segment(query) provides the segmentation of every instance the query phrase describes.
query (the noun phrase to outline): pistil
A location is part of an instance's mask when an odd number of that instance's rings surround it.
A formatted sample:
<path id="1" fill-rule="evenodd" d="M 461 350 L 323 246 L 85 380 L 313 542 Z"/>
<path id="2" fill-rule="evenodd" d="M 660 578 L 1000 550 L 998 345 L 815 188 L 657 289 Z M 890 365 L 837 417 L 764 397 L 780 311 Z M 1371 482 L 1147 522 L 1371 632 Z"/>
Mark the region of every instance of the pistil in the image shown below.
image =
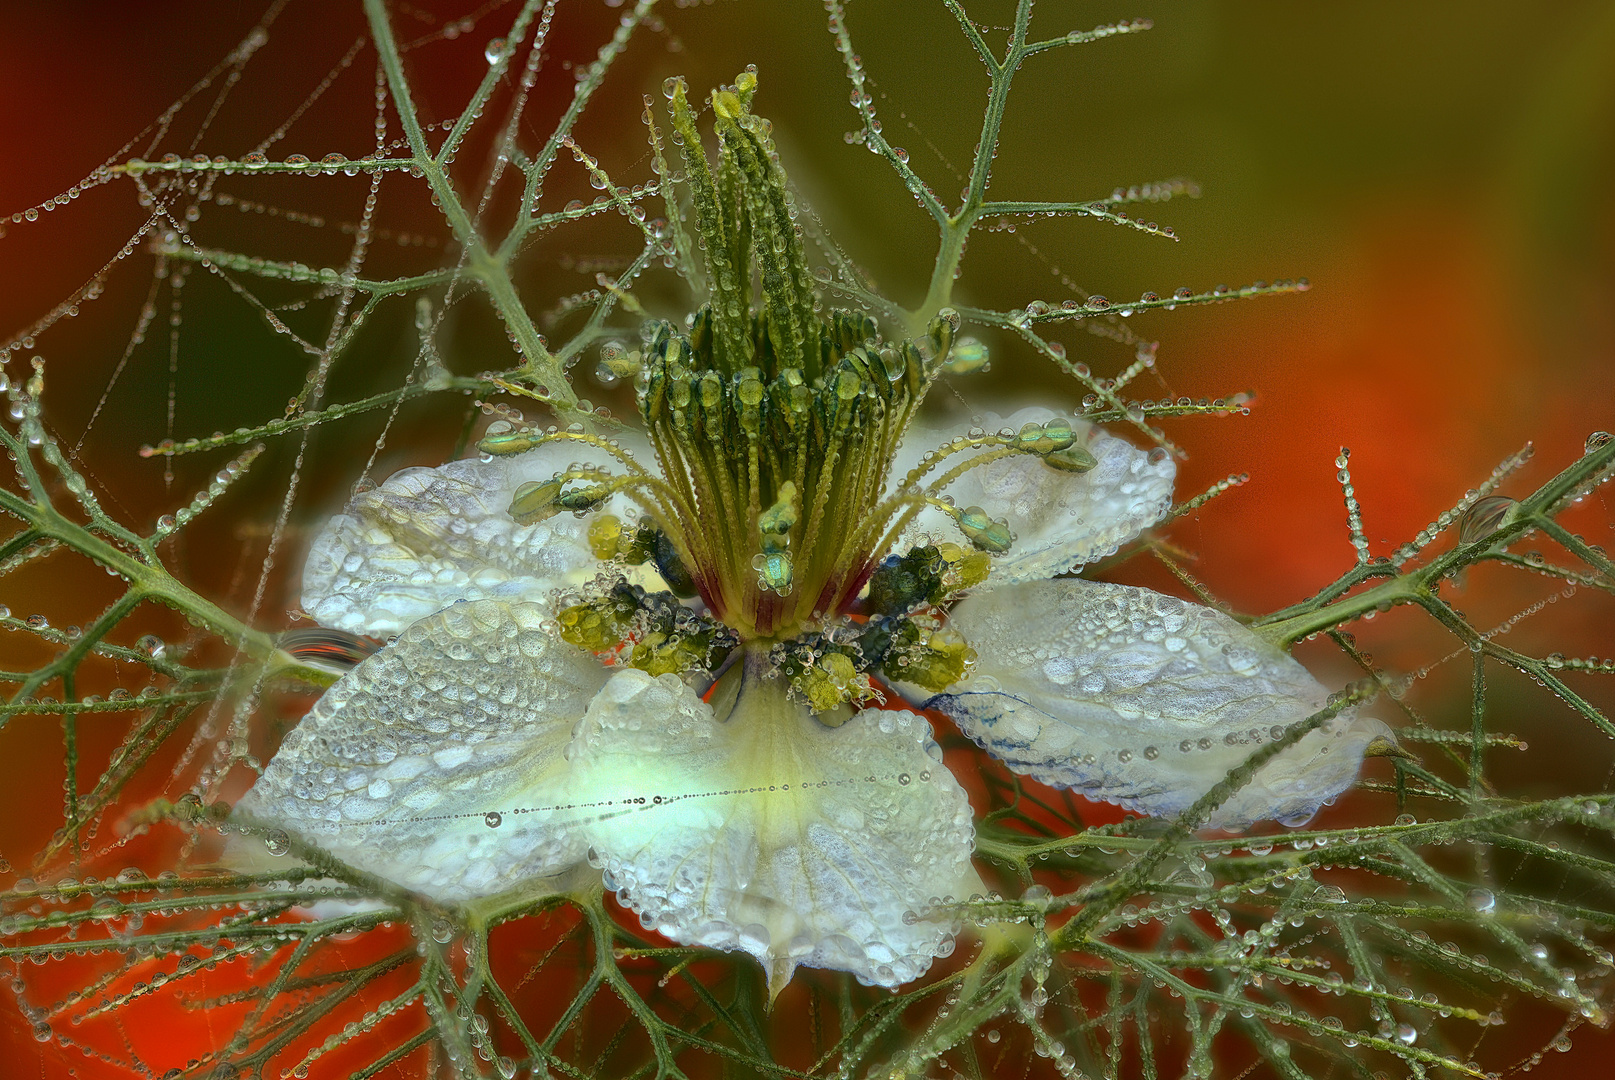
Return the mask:
<path id="1" fill-rule="evenodd" d="M 634 586 L 597 587 L 559 614 L 562 634 L 577 644 L 652 672 L 709 669 L 738 645 L 754 658 L 765 655 L 819 714 L 876 695 L 874 672 L 940 689 L 963 675 L 974 658 L 968 644 L 943 626 L 939 608 L 988 576 L 988 553 L 1003 553 L 1014 540 L 1009 526 L 978 507 L 956 508 L 942 493 L 959 476 L 1010 455 L 1033 454 L 1054 468 L 1079 471 L 1094 464 L 1062 419 L 955 441 L 933 453 L 888 491 L 895 455 L 926 393 L 947 364 L 961 317 L 945 308 L 917 337 L 892 341 L 867 314 L 825 308 L 814 291 L 796 210 L 764 121 L 749 112 L 756 76 L 749 71 L 710 97 L 719 147 L 715 164 L 705 155 L 681 79 L 667 83 L 674 142 L 682 154 L 704 258 L 710 299 L 680 323 L 653 320 L 642 327 L 643 348 L 618 362 L 635 366 L 636 403 L 660 471 L 649 471 L 614 443 L 576 427 L 560 433 L 500 432 L 479 444 L 485 453 L 521 453 L 549 440 L 576 440 L 606 451 L 624 466 L 622 474 L 578 467 L 517 490 L 510 511 L 523 525 L 564 511 L 593 513 L 617 496 L 633 501 L 644 514 L 635 526 L 603 514 L 589 528 L 595 555 L 627 566 L 653 562 L 673 595 L 640 592 Z M 917 513 L 928 506 L 946 513 L 977 552 L 951 544 L 918 547 L 899 559 L 887 553 Z M 696 595 L 706 607 L 697 615 L 673 598 Z M 653 125 L 659 171 L 666 171 Z M 920 487 L 945 461 L 951 467 Z"/>

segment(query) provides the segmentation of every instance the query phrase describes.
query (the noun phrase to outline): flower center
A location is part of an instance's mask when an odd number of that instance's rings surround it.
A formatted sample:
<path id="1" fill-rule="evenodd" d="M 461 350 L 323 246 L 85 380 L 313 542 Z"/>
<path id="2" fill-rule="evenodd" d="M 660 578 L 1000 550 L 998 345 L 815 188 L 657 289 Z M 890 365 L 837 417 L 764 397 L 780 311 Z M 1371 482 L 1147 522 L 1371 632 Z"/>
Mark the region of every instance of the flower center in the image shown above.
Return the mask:
<path id="1" fill-rule="evenodd" d="M 549 439 L 576 439 L 606 450 L 624 464 L 621 476 L 580 469 L 519 488 L 510 510 L 519 522 L 536 521 L 562 510 L 586 514 L 620 493 L 639 504 L 648 523 L 633 527 L 608 514 L 593 521 L 589 537 L 599 558 L 635 565 L 652 560 L 674 595 L 703 598 L 708 612 L 695 627 L 678 604 L 623 584 L 561 614 L 563 635 L 600 653 L 634 642 L 628 662 L 654 672 L 716 667 L 739 644 L 753 657 L 767 652 L 800 693 L 820 712 L 874 694 L 866 673 L 880 666 L 894 677 L 941 687 L 961 675 L 972 654 L 926 611 L 987 577 L 987 552 L 1003 553 L 1013 541 L 1009 528 L 977 507 L 956 508 L 941 490 L 966 470 L 1011 454 L 1038 454 L 1051 468 L 1080 471 L 1094 464 L 1065 420 L 952 441 L 887 490 L 898 447 L 934 379 L 947 367 L 961 316 L 945 307 L 910 338 L 888 339 L 868 314 L 824 307 L 814 288 L 794 203 L 770 138 L 770 124 L 748 112 L 757 77 L 749 71 L 710 97 L 719 147 L 715 166 L 704 153 L 682 80 L 667 83 L 674 140 L 681 149 L 710 296 L 682 325 L 655 319 L 642 326 L 642 350 L 613 360 L 635 376 L 636 402 L 661 473 L 654 476 L 614 444 L 578 428 L 541 437 L 527 431 L 493 434 L 479 445 L 487 453 L 516 453 Z M 916 548 L 900 559 L 886 557 L 907 524 L 927 505 L 947 513 L 977 552 L 952 544 Z M 652 143 L 665 182 L 660 143 L 652 125 Z M 862 622 L 839 619 L 857 605 Z"/>
<path id="2" fill-rule="evenodd" d="M 889 522 L 876 513 L 899 441 L 950 347 L 959 320 L 938 318 L 919 341 L 886 342 L 869 316 L 836 310 L 825 314 L 813 288 L 796 211 L 770 139 L 768 123 L 747 111 L 757 80 L 750 72 L 711 96 L 719 147 L 716 170 L 705 157 L 681 81 L 669 87 L 675 140 L 681 144 L 713 297 L 681 329 L 665 322 L 650 324 L 637 389 L 640 412 L 671 490 L 662 517 L 694 584 L 713 612 L 746 639 L 792 638 L 810 619 L 842 611 L 854 600 L 872 570 Z"/>

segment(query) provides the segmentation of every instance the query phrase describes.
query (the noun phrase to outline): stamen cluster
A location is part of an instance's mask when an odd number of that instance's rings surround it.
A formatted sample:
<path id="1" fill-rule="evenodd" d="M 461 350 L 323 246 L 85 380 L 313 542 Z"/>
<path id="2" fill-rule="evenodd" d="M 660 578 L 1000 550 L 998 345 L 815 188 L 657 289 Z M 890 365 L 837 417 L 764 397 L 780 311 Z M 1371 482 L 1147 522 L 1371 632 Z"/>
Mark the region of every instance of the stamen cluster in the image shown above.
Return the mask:
<path id="1" fill-rule="evenodd" d="M 883 668 L 890 677 L 939 690 L 963 676 L 973 656 L 967 643 L 942 625 L 939 607 L 988 576 L 988 553 L 1003 554 L 1015 540 L 1010 526 L 976 506 L 956 508 L 943 490 L 965 472 L 1008 456 L 1032 454 L 1059 471 L 1084 471 L 1095 463 L 1065 420 L 1028 424 L 1019 431 L 973 432 L 930 453 L 894 486 L 890 480 L 900 444 L 932 382 L 948 367 L 961 317 L 947 307 L 904 339 L 888 338 L 869 314 L 824 307 L 814 288 L 795 207 L 765 121 L 748 112 L 757 77 L 750 71 L 711 96 L 718 150 L 715 167 L 705 155 L 681 79 L 667 84 L 674 141 L 681 148 L 711 296 L 683 321 L 650 320 L 641 329 L 642 349 L 614 356 L 618 371 L 633 372 L 637 407 L 659 469 L 652 473 L 618 444 L 575 427 L 563 432 L 499 431 L 479 444 L 485 454 L 521 453 L 545 441 L 569 439 L 588 444 L 622 462 L 621 474 L 580 466 L 517 489 L 509 511 L 524 525 L 560 512 L 593 513 L 620 495 L 644 511 L 639 524 L 602 513 L 590 526 L 594 554 L 624 567 L 653 563 L 673 596 L 657 601 L 625 584 L 604 585 L 559 616 L 567 640 L 655 673 L 714 667 L 736 642 L 765 650 L 817 711 L 878 696 L 869 674 Z M 921 545 L 900 558 L 887 556 L 916 515 L 929 506 L 947 514 L 973 548 Z M 701 627 L 677 618 L 673 597 L 699 596 L 706 606 Z M 653 146 L 661 169 L 661 145 L 653 125 Z"/>

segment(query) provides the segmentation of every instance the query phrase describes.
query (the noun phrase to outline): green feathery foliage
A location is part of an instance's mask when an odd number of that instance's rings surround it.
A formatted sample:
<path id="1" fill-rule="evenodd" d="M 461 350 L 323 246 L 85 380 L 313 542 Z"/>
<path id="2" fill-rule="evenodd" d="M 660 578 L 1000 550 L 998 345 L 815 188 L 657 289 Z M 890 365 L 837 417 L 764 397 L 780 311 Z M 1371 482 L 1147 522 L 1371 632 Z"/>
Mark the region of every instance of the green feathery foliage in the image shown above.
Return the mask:
<path id="1" fill-rule="evenodd" d="M 656 7 L 638 0 L 578 79 L 557 127 L 533 146 L 521 121 L 559 0 L 524 2 L 475 90 L 448 124 L 424 124 L 387 4 L 363 0 L 379 76 L 376 151 L 360 159 L 179 156 L 107 164 L 74 189 L 125 183 L 151 214 L 126 250 L 145 245 L 160 282 L 202 272 L 226 280 L 308 359 L 303 385 L 286 411 L 227 434 L 158 443 L 147 455 L 235 454 L 209 485 L 146 532 L 118 515 L 50 425 L 51 362 L 33 358 L 54 323 L 100 290 L 96 282 L 5 346 L 11 418 L 0 437 L 16 469 L 0 498 L 13 527 L 0 542 L 0 575 L 45 567 L 57 582 L 113 574 L 118 595 L 83 628 L 4 614 L 5 638 L 46 659 L 3 672 L 2 739 L 29 725 L 58 724 L 67 781 L 60 828 L 2 900 L 0 957 L 14 972 L 18 1006 L 41 1040 L 75 1051 L 164 1003 L 212 1013 L 215 1044 L 176 1061 L 107 1056 L 132 1075 L 215 1077 L 352 1075 L 537 1076 L 989 1076 L 1030 1053 L 1064 1076 L 1237 1075 L 1255 1059 L 1273 1076 L 1492 1075 L 1512 1064 L 1488 1059 L 1487 1031 L 1518 1007 L 1562 1014 L 1561 1039 L 1582 1022 L 1606 1024 L 1615 929 L 1615 797 L 1606 792 L 1521 794 L 1494 777 L 1494 762 L 1523 749 L 1492 686 L 1508 670 L 1534 680 L 1566 705 L 1566 718 L 1615 737 L 1615 724 L 1567 683 L 1569 673 L 1610 672 L 1610 662 L 1525 655 L 1470 624 L 1443 587 L 1487 563 L 1597 591 L 1615 591 L 1610 557 L 1558 524 L 1562 511 L 1615 474 L 1615 440 L 1604 434 L 1527 495 L 1502 497 L 1530 456 L 1516 455 L 1389 558 L 1370 558 L 1344 454 L 1338 462 L 1357 560 L 1317 596 L 1247 622 L 1280 646 L 1324 634 L 1363 671 L 1325 710 L 1261 749 L 1181 819 L 1086 827 L 1079 806 L 989 767 L 977 858 L 1001 892 L 957 905 L 968 931 L 960 954 L 896 993 L 864 988 L 838 972 L 805 972 L 771 1013 L 758 967 L 747 957 L 655 943 L 623 920 L 599 892 L 468 912 L 438 908 L 292 843 L 281 869 L 243 875 L 211 865 L 233 777 L 260 769 L 279 727 L 332 677 L 280 649 L 261 598 L 239 619 L 174 570 L 169 546 L 277 440 L 292 443 L 298 470 L 316 433 L 349 417 L 431 397 L 539 402 L 562 422 L 608 426 L 567 375 L 592 347 L 638 329 L 640 280 L 665 268 L 703 295 L 678 190 L 660 146 L 643 178 L 611 177 L 575 140 L 576 124 Z M 1037 38 L 1023 0 L 1007 33 L 978 26 L 956 0 L 944 1 L 990 78 L 978 144 L 959 204 L 947 204 L 882 134 L 844 10 L 826 3 L 865 145 L 885 159 L 939 233 L 927 295 L 912 312 L 873 292 L 851 260 L 814 230 L 823 298 L 917 331 L 950 305 L 972 326 L 1008 329 L 1086 393 L 1084 418 L 1122 425 L 1171 450 L 1157 417 L 1238 412 L 1243 399 L 1142 403 L 1123 397 L 1154 351 L 1109 378 L 1070 362 L 1048 331 L 1073 322 L 1131 348 L 1142 344 L 1116 315 L 1305 289 L 1305 281 L 1001 311 L 969 307 L 951 295 L 971 230 L 1016 217 L 1077 216 L 1170 236 L 1126 208 L 1195 192 L 1176 180 L 1087 201 L 1007 202 L 989 198 L 990 175 L 1010 87 L 1023 64 L 1147 26 L 1134 22 Z M 1362 782 L 1382 812 L 1345 827 L 1208 838 L 1196 826 L 1265 761 L 1340 709 L 1373 698 L 1397 715 L 1401 750 Z M 274 174 L 368 176 L 371 196 L 344 263 L 317 267 L 202 246 L 187 212 Z M 1376 665 L 1341 627 L 1397 605 L 1415 608 L 1453 638 L 1473 670 L 1468 716 L 1451 727 L 1418 711 L 1413 680 Z M 545 340 L 514 270 L 534 239 L 594 217 L 627 222 L 640 251 L 590 293 L 553 300 L 551 324 L 577 327 L 557 344 Z M 458 254 L 450 266 L 402 278 L 366 276 L 377 189 L 395 173 L 426 187 Z M 419 344 L 380 392 L 332 401 L 331 378 L 375 315 L 413 309 Z M 483 299 L 506 329 L 515 357 L 499 371 L 458 376 L 436 346 L 446 313 L 470 295 Z M 544 179 L 572 158 L 604 193 L 592 203 L 551 207 Z M 475 186 L 450 167 L 467 138 L 492 131 L 496 166 Z M 133 633 L 151 607 L 173 608 L 193 626 L 182 648 Z M 275 493 L 269 562 L 286 557 L 299 472 Z M 1166 542 L 1172 518 L 1117 558 L 1158 556 L 1208 603 Z M 256 295 L 272 287 L 329 313 L 314 334 Z M 120 732 L 99 776 L 82 768 L 80 743 Z M 1573 563 L 1557 567 L 1518 549 L 1536 536 L 1553 540 Z M 250 37 L 221 67 L 239 72 L 262 37 Z M 146 689 L 87 695 L 111 675 Z M 1176 508 L 1180 517 L 1231 485 L 1232 479 Z M 137 847 L 152 861 L 117 871 Z"/>

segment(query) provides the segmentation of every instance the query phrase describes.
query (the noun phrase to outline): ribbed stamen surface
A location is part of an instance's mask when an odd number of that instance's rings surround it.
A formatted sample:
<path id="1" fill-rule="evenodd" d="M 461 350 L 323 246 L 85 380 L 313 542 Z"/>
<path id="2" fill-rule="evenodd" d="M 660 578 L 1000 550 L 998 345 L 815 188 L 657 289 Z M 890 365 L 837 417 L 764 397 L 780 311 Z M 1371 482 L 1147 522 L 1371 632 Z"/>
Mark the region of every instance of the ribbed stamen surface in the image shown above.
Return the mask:
<path id="1" fill-rule="evenodd" d="M 868 316 L 842 311 L 822 312 L 811 282 L 794 207 L 770 140 L 767 123 L 746 111 L 757 80 L 749 73 L 711 97 L 720 149 L 715 170 L 704 156 L 682 83 L 669 86 L 675 141 L 681 144 L 713 296 L 683 327 L 661 322 L 650 328 L 637 386 L 639 406 L 670 489 L 660 517 L 694 585 L 717 616 L 749 638 L 787 636 L 816 614 L 839 611 L 852 601 L 872 568 L 882 523 L 873 521 L 899 441 L 952 341 L 956 320 L 938 319 L 919 342 L 886 343 Z"/>

